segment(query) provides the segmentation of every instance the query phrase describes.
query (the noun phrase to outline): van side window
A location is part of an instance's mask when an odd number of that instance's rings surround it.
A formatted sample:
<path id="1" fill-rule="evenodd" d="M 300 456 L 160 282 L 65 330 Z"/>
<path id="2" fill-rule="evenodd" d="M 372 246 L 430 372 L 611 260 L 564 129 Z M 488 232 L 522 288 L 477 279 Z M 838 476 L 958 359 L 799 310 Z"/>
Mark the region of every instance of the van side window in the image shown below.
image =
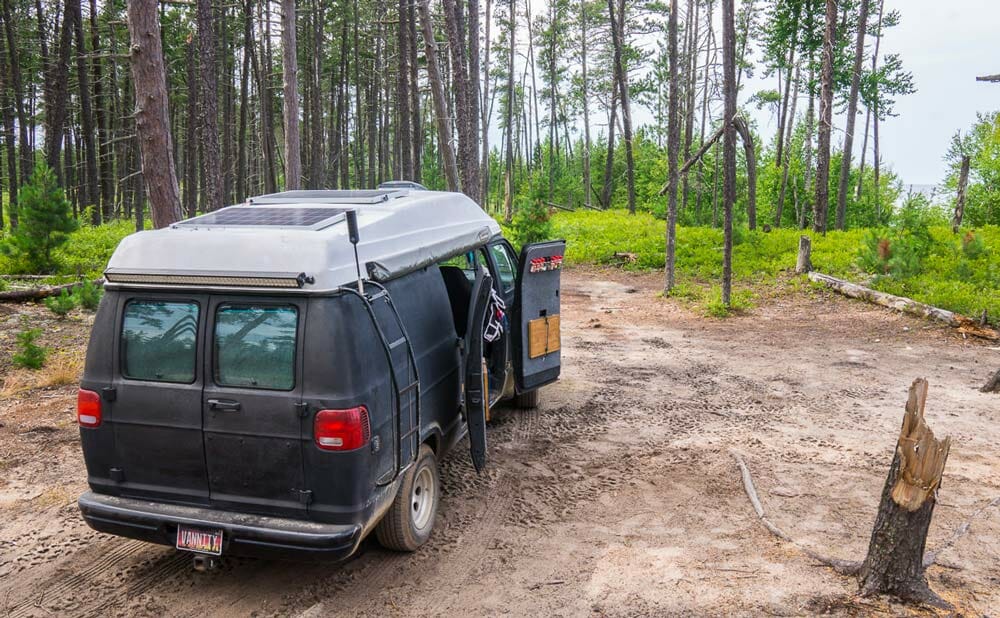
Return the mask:
<path id="1" fill-rule="evenodd" d="M 496 264 L 498 272 L 497 273 L 502 289 L 506 292 L 513 290 L 515 283 L 515 268 L 510 255 L 505 245 L 501 243 L 496 243 L 489 246 L 490 251 Z"/>
<path id="2" fill-rule="evenodd" d="M 214 379 L 219 386 L 243 387 L 277 390 L 291 390 L 295 383 L 295 360 L 298 313 L 296 308 L 291 306 L 271 306 L 247 304 L 223 304 L 217 310 L 215 324 L 214 349 Z"/>
<path id="3" fill-rule="evenodd" d="M 123 377 L 131 379 L 188 384 L 194 382 L 199 308 L 195 302 L 173 302 L 132 300 L 126 304 L 122 324 L 121 369 Z"/>

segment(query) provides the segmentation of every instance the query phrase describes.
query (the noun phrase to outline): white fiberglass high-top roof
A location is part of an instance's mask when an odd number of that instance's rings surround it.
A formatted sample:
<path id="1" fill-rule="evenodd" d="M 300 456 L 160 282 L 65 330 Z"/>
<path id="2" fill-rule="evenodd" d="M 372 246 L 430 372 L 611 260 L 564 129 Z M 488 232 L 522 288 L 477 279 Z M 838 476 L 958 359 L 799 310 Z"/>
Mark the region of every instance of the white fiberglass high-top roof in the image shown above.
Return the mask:
<path id="1" fill-rule="evenodd" d="M 292 191 L 248 199 L 246 203 L 185 220 L 163 229 L 137 233 L 124 238 L 108 263 L 108 283 L 200 287 L 272 287 L 266 284 L 242 285 L 241 280 L 299 277 L 297 286 L 307 291 L 328 291 L 357 280 L 353 247 L 349 241 L 346 211 L 356 210 L 359 230 L 358 254 L 363 277 L 384 280 L 482 245 L 501 230 L 498 224 L 464 194 L 406 189 L 360 191 Z"/>

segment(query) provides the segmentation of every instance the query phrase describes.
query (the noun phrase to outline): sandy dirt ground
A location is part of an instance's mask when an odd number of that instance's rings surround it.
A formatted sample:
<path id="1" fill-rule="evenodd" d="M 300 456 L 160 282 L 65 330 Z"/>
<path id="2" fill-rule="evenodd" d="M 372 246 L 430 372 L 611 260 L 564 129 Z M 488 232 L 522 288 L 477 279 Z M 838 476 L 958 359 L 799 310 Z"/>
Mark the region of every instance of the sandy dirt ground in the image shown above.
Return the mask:
<path id="1" fill-rule="evenodd" d="M 937 434 L 954 440 L 927 546 L 933 550 L 975 513 L 970 529 L 928 572 L 932 587 L 968 617 L 1000 614 L 1000 508 L 982 508 L 1000 494 L 1000 397 L 976 390 L 1000 364 L 1000 349 L 940 327 L 819 291 L 772 295 L 749 314 L 724 320 L 705 319 L 672 300 L 657 298 L 658 276 L 574 269 L 566 272 L 563 295 L 563 377 L 544 390 L 537 411 L 496 410 L 489 434 L 489 470 L 476 476 L 463 445 L 442 463 L 443 499 L 431 542 L 412 555 L 389 553 L 370 538 L 347 564 L 323 565 L 228 559 L 212 573 L 193 572 L 189 554 L 92 532 L 80 519 L 74 500 L 86 487 L 74 418 L 75 385 L 3 393 L 0 420 L 0 616 L 328 616 L 441 616 L 904 615 L 928 611 L 855 596 L 856 582 L 823 567 L 762 528 L 744 492 L 731 449 L 745 456 L 771 519 L 804 546 L 835 558 L 863 559 L 911 380 L 921 375 L 931 382 L 927 419 Z M 7 358 L 22 314 L 45 329 L 44 341 L 67 350 L 82 348 L 89 318 L 51 319 L 43 309 L 0 307 L 1 370 L 11 375 Z"/>

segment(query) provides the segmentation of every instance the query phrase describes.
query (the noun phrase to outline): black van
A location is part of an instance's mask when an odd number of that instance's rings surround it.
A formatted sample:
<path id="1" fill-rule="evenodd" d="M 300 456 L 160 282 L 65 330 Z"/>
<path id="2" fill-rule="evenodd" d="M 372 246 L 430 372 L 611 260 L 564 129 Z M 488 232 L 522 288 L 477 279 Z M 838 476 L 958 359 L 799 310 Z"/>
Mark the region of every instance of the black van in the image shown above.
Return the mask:
<path id="1" fill-rule="evenodd" d="M 467 434 L 476 470 L 486 465 L 486 425 L 490 406 L 506 398 L 523 407 L 537 404 L 538 388 L 557 379 L 560 369 L 559 279 L 565 242 L 555 241 L 525 246 L 517 256 L 494 220 L 464 195 L 392 187 L 370 191 L 296 191 L 264 196 L 158 230 L 134 234 L 121 242 L 105 271 L 106 291 L 94 322 L 78 403 L 78 419 L 90 490 L 78 499 L 84 519 L 96 530 L 212 555 L 340 559 L 350 556 L 373 528 L 383 546 L 413 551 L 430 537 L 440 496 L 437 461 Z"/>

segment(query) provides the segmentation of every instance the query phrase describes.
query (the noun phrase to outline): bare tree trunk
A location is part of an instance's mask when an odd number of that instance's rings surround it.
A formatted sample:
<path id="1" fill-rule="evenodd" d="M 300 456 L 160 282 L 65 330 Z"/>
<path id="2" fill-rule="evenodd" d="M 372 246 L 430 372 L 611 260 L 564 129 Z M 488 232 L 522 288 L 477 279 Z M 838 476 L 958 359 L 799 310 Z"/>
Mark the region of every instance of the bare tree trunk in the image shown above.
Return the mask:
<path id="1" fill-rule="evenodd" d="M 515 65 L 516 5 L 515 0 L 509 0 L 508 10 L 509 14 L 510 26 L 508 33 L 509 45 L 508 53 L 506 105 L 505 118 L 506 143 L 505 148 L 505 173 L 503 181 L 504 201 L 504 217 L 506 222 L 511 222 L 513 215 L 513 195 L 514 135 L 513 108 L 515 92 L 515 76 L 514 71 Z"/>
<path id="2" fill-rule="evenodd" d="M 449 191 L 458 192 L 460 187 L 457 164 L 451 142 L 451 130 L 447 110 L 447 104 L 439 66 L 431 16 L 427 0 L 418 0 L 418 8 L 423 31 L 428 76 L 434 104 L 439 141 L 439 149 L 443 158 L 443 165 Z"/>
<path id="3" fill-rule="evenodd" d="M 477 202 L 478 177 L 476 170 L 478 159 L 478 137 L 474 128 L 468 72 L 465 63 L 466 56 L 462 32 L 461 22 L 463 18 L 461 4 L 455 0 L 442 0 L 445 17 L 445 25 L 449 44 L 452 75 L 455 99 L 455 120 L 458 138 L 458 157 L 460 161 L 459 172 L 463 192 Z"/>
<path id="4" fill-rule="evenodd" d="M 675 285 L 676 230 L 677 217 L 678 163 L 680 144 L 679 99 L 680 73 L 678 63 L 678 0 L 671 0 L 668 26 L 669 34 L 668 50 L 670 77 L 668 111 L 668 141 L 667 145 L 669 174 L 668 203 L 668 213 L 666 233 L 666 267 L 664 292 L 669 293 Z"/>
<path id="5" fill-rule="evenodd" d="M 879 122 L 878 93 L 875 92 L 875 101 L 871 109 L 873 118 L 873 165 L 874 199 L 877 223 L 881 224 L 882 219 L 880 181 L 880 162 Z M 879 16 L 877 22 L 877 32 L 875 46 L 872 58 L 872 72 L 876 72 L 882 34 L 882 28 L 884 9 L 884 0 L 879 1 Z"/>
<path id="6" fill-rule="evenodd" d="M 618 13 L 616 18 L 614 0 L 608 0 L 610 22 L 614 52 L 614 68 L 617 80 L 622 109 L 622 119 L 626 157 L 626 173 L 628 193 L 628 208 L 630 213 L 634 215 L 636 198 L 635 193 L 633 140 L 630 107 L 630 100 L 627 71 L 623 60 L 625 5 L 624 0 L 618 0 Z"/>
<path id="7" fill-rule="evenodd" d="M 157 0 L 131 0 L 128 4 L 128 23 L 131 41 L 131 66 L 136 95 L 135 123 L 139 139 L 143 177 L 147 188 L 153 222 L 156 228 L 163 228 L 181 219 L 181 213 L 178 187 L 173 154 L 172 139 L 170 131 L 166 78 L 160 35 L 158 4 Z M 141 212 L 141 202 L 136 207 Z"/>
<path id="8" fill-rule="evenodd" d="M 68 113 L 67 109 L 69 93 L 69 63 L 74 19 L 73 12 L 79 9 L 78 0 L 67 0 L 64 5 L 63 20 L 60 32 L 60 37 L 55 59 L 44 63 L 49 67 L 49 74 L 45 76 L 45 89 L 47 97 L 45 104 L 45 144 L 46 164 L 54 171 L 59 182 L 64 183 L 64 177 L 61 164 L 61 152 L 64 139 L 64 129 Z M 10 61 L 17 62 L 13 55 Z"/>
<path id="9" fill-rule="evenodd" d="M 410 111 L 409 75 L 408 29 L 406 13 L 409 0 L 399 0 L 398 9 L 397 45 L 399 61 L 397 77 L 397 114 L 399 126 L 400 156 L 401 179 L 413 180 L 413 158 L 412 135 Z"/>
<path id="10" fill-rule="evenodd" d="M 736 44 L 734 0 L 722 0 L 723 56 L 724 124 L 723 158 L 724 176 L 723 191 L 724 225 L 723 279 L 722 284 L 721 301 L 727 308 L 731 303 L 732 265 L 732 237 L 733 213 L 736 196 L 736 155 L 735 148 L 736 132 L 732 122 L 736 112 L 736 99 L 737 93 L 735 51 Z"/>
<path id="11" fill-rule="evenodd" d="M 188 218 L 195 217 L 197 210 L 198 185 L 197 154 L 197 118 L 199 87 L 198 88 L 196 57 L 196 43 L 192 41 L 187 44 L 187 110 L 185 143 L 183 196 L 185 213 Z"/>
<path id="12" fill-rule="evenodd" d="M 200 91 L 199 96 L 200 118 L 201 165 L 204 172 L 203 194 L 205 199 L 203 206 L 205 211 L 213 211 L 223 207 L 222 177 L 218 123 L 218 98 L 216 52 L 216 34 L 214 10 L 211 0 L 197 0 L 198 47 L 200 74 Z"/>
<path id="13" fill-rule="evenodd" d="M 869 0 L 861 0 L 853 69 L 850 90 L 844 140 L 844 146 L 838 188 L 837 217 L 836 226 L 838 230 L 843 230 L 845 226 L 847 193 L 851 167 L 854 133 L 861 74 L 861 66 L 864 53 L 864 39 L 866 31 L 869 6 Z"/>
<path id="14" fill-rule="evenodd" d="M 584 140 L 582 156 L 584 205 L 587 209 L 592 206 L 591 195 L 592 190 L 591 173 L 591 146 L 588 69 L 587 64 L 588 40 L 587 0 L 580 0 L 581 53 L 581 89 L 584 132 Z"/>
<path id="15" fill-rule="evenodd" d="M 806 116 L 806 133 L 804 165 L 804 182 L 803 191 L 805 197 L 811 194 L 811 185 L 813 181 L 813 144 L 815 101 L 815 95 L 811 86 L 814 75 L 811 59 L 809 63 L 810 69 L 807 84 L 809 84 L 809 97 Z M 802 206 L 799 211 L 799 225 L 800 229 L 805 229 L 806 225 L 807 204 L 804 196 Z"/>
<path id="16" fill-rule="evenodd" d="M 733 126 L 740 136 L 744 147 L 747 169 L 747 191 L 748 195 L 747 202 L 748 226 L 750 230 L 756 230 L 756 179 L 757 181 L 755 148 L 751 132 L 742 117 L 736 116 L 732 121 Z"/>
<path id="17" fill-rule="evenodd" d="M 240 111 L 237 141 L 236 182 L 236 200 L 241 201 L 248 197 L 248 179 L 249 171 L 247 167 L 248 158 L 247 151 L 247 137 L 249 118 L 249 76 L 251 69 L 251 59 L 254 55 L 253 40 L 253 25 L 251 0 L 244 0 L 242 5 L 243 9 L 243 54 L 240 87 Z"/>
<path id="18" fill-rule="evenodd" d="M 67 5 L 73 8 L 72 19 L 77 55 L 76 61 L 82 135 L 84 150 L 84 181 L 82 185 L 85 189 L 85 198 L 81 203 L 85 206 L 94 206 L 92 218 L 94 223 L 99 223 L 102 218 L 102 213 L 98 183 L 97 161 L 98 155 L 95 143 L 95 124 L 86 56 L 87 52 L 82 23 L 80 0 L 70 0 Z"/>
<path id="19" fill-rule="evenodd" d="M 957 197 L 952 224 L 953 232 L 957 233 L 961 227 L 964 213 L 967 185 L 970 168 L 970 159 L 969 155 L 962 156 L 957 192 Z"/>
<path id="20" fill-rule="evenodd" d="M 12 15 L 10 0 L 2 0 L 3 20 L 4 32 L 7 44 L 7 57 L 9 64 L 10 77 L 13 90 L 13 99 L 16 112 L 19 135 L 20 174 L 10 176 L 18 180 L 12 184 L 10 195 L 10 203 L 12 207 L 9 212 L 12 228 L 17 226 L 16 203 L 17 188 L 29 181 L 33 171 L 34 159 L 32 143 L 29 137 L 29 122 L 25 107 L 26 98 L 21 75 L 21 60 Z"/>
<path id="21" fill-rule="evenodd" d="M 285 190 L 300 190 L 302 172 L 300 146 L 298 88 L 298 73 L 296 31 L 296 0 L 282 0 L 282 36 L 283 82 L 284 149 L 285 159 Z"/>
<path id="22" fill-rule="evenodd" d="M 486 196 L 482 189 L 481 177 L 484 172 L 479 165 L 478 152 L 478 147 L 480 136 L 480 52 L 479 41 L 480 25 L 479 4 L 478 0 L 468 0 L 469 25 L 467 38 L 468 56 L 468 125 L 469 140 L 468 185 L 465 189 L 467 194 L 475 201 L 485 208 L 486 202 Z M 490 45 L 488 36 L 485 44 Z M 491 18 L 487 12 L 487 21 Z"/>
<path id="23" fill-rule="evenodd" d="M 780 227 L 783 213 L 784 204 L 786 196 L 790 169 L 791 156 L 789 151 L 793 128 L 795 123 L 795 113 L 799 87 L 799 67 L 797 64 L 795 68 L 794 80 L 795 84 L 790 106 L 789 117 L 786 122 L 786 135 L 785 139 L 786 147 L 786 151 L 781 162 L 782 173 L 781 182 L 776 208 L 774 226 L 776 228 Z"/>
<path id="24" fill-rule="evenodd" d="M 924 571 L 924 552 L 928 530 L 936 501 L 936 495 L 950 448 L 950 439 L 937 440 L 925 421 L 924 412 L 928 388 L 928 382 L 922 378 L 914 381 L 910 389 L 902 427 L 884 488 L 867 555 L 859 574 L 861 593 L 866 596 L 877 594 L 889 594 L 907 601 L 933 604 L 942 607 L 950 607 L 929 588 Z"/>
<path id="25" fill-rule="evenodd" d="M 777 139 L 775 162 L 775 166 L 781 166 L 783 161 L 784 148 L 789 147 L 784 135 L 791 132 L 786 131 L 786 126 L 789 122 L 789 106 L 794 107 L 794 99 L 789 102 L 793 72 L 797 72 L 797 66 L 795 62 L 795 54 L 798 43 L 798 28 L 801 4 L 796 4 L 791 41 L 788 54 L 788 67 L 784 93 L 778 120 Z M 790 122 L 794 123 L 794 114 L 792 112 Z M 779 198 L 779 212 L 782 206 Z"/>
<path id="26" fill-rule="evenodd" d="M 835 29 L 837 17 L 837 7 L 836 0 L 825 0 L 826 6 L 825 24 L 822 51 L 822 62 L 817 163 L 813 227 L 816 232 L 825 233 L 827 228 L 827 217 L 829 206 L 829 185 L 833 100 L 833 74 Z"/>
<path id="27" fill-rule="evenodd" d="M 607 153 L 605 161 L 605 165 L 601 198 L 601 204 L 604 209 L 610 208 L 612 199 L 613 189 L 613 168 L 614 162 L 616 118 L 617 94 L 618 91 L 613 82 L 612 86 L 611 101 L 609 113 Z"/>

